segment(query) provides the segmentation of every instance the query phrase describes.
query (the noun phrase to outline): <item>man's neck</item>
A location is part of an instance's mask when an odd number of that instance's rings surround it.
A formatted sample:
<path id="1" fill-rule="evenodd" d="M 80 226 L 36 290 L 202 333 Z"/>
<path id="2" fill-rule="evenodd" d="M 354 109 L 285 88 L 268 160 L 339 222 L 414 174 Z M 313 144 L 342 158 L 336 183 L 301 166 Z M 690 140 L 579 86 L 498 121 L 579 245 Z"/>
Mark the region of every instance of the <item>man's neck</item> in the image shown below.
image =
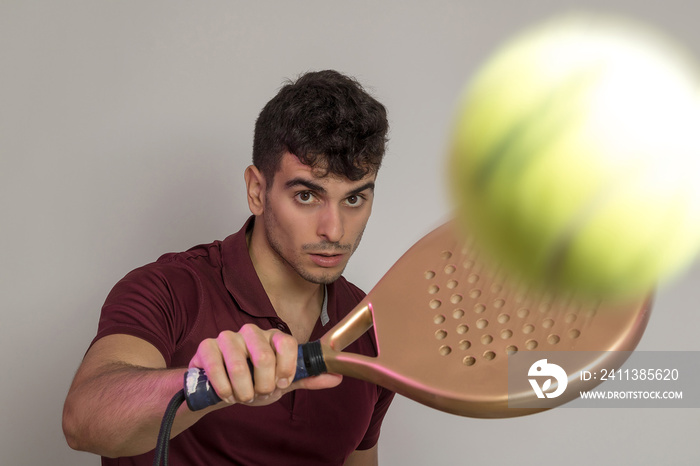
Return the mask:
<path id="1" fill-rule="evenodd" d="M 303 278 L 285 261 L 272 248 L 268 242 L 262 227 L 254 225 L 252 229 L 246 236 L 250 257 L 257 274 L 277 314 L 288 326 L 293 335 L 301 342 L 307 342 L 320 315 L 325 294 L 325 286 L 307 281 Z"/>

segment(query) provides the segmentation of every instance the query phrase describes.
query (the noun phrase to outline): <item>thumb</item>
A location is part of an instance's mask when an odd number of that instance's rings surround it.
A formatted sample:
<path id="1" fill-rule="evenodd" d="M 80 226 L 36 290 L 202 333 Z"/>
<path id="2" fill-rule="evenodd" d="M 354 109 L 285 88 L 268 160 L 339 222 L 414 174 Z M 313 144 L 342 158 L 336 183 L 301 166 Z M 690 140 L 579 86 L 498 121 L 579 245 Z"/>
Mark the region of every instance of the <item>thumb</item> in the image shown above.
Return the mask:
<path id="1" fill-rule="evenodd" d="M 320 375 L 306 378 L 297 381 L 292 384 L 291 389 L 306 389 L 315 390 L 332 388 L 338 386 L 342 381 L 343 377 L 342 375 L 325 373 Z"/>

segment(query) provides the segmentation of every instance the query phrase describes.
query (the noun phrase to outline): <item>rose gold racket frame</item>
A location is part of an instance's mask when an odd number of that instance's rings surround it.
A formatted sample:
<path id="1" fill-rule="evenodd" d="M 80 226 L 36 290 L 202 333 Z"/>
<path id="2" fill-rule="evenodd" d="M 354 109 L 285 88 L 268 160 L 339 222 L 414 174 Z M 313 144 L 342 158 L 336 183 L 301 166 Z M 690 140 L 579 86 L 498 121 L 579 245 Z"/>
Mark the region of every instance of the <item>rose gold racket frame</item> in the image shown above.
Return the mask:
<path id="1" fill-rule="evenodd" d="M 489 268 L 470 244 L 460 241 L 454 223 L 450 222 L 432 232 L 408 250 L 369 294 L 348 316 L 320 340 L 327 370 L 380 384 L 420 403 L 454 414 L 484 418 L 517 416 L 537 412 L 547 408 L 512 408 L 535 398 L 535 394 L 525 380 L 522 390 L 508 387 L 508 358 L 519 352 L 557 351 L 580 352 L 581 369 L 611 368 L 620 366 L 639 341 L 648 321 L 651 300 L 648 296 L 626 303 L 585 303 L 569 297 L 536 293 L 508 280 L 495 268 Z M 375 358 L 341 352 L 344 348 L 370 328 L 374 328 L 380 354 Z M 576 389 L 566 391 L 573 394 L 592 387 L 599 382 L 571 380 Z M 595 351 L 607 352 L 590 361 L 586 355 Z M 548 407 L 568 401 L 576 396 L 563 396 Z"/>

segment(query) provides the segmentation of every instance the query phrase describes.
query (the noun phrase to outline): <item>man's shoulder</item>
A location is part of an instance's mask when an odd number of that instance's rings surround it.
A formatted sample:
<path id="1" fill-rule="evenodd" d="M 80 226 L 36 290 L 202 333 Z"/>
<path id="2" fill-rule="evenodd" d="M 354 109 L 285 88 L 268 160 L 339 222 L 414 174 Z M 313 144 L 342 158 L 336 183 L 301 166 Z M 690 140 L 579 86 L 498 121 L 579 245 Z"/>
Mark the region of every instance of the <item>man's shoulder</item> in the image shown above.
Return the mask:
<path id="1" fill-rule="evenodd" d="M 160 266 L 173 266 L 186 265 L 203 267 L 220 267 L 222 263 L 222 241 L 217 240 L 210 243 L 202 244 L 192 247 L 184 251 L 178 252 L 171 252 L 161 255 L 152 265 L 157 267 Z"/>
<path id="2" fill-rule="evenodd" d="M 220 249 L 221 241 L 215 241 L 207 244 L 201 244 L 181 252 L 170 252 L 163 254 L 156 260 L 133 269 L 117 284 L 117 288 L 125 283 L 138 283 L 143 287 L 167 288 L 173 291 L 183 292 L 193 287 L 199 287 L 205 277 L 211 275 L 220 276 L 222 263 Z"/>

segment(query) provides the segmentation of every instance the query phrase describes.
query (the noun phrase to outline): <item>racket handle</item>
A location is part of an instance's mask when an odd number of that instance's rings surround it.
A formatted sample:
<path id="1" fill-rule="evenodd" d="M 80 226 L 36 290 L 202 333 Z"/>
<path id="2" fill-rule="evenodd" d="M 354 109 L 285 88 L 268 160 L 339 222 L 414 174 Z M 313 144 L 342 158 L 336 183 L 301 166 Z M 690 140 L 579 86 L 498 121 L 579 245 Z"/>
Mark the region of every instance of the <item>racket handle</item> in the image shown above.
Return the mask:
<path id="1" fill-rule="evenodd" d="M 204 370 L 197 368 L 191 368 L 185 373 L 184 380 L 184 391 L 187 404 L 190 410 L 197 411 L 216 404 L 222 401 L 212 387 Z M 298 345 L 297 365 L 294 381 L 313 376 L 319 375 L 327 371 L 321 348 L 321 344 L 319 340 Z M 247 360 L 252 376 L 254 369 L 252 362 Z"/>

